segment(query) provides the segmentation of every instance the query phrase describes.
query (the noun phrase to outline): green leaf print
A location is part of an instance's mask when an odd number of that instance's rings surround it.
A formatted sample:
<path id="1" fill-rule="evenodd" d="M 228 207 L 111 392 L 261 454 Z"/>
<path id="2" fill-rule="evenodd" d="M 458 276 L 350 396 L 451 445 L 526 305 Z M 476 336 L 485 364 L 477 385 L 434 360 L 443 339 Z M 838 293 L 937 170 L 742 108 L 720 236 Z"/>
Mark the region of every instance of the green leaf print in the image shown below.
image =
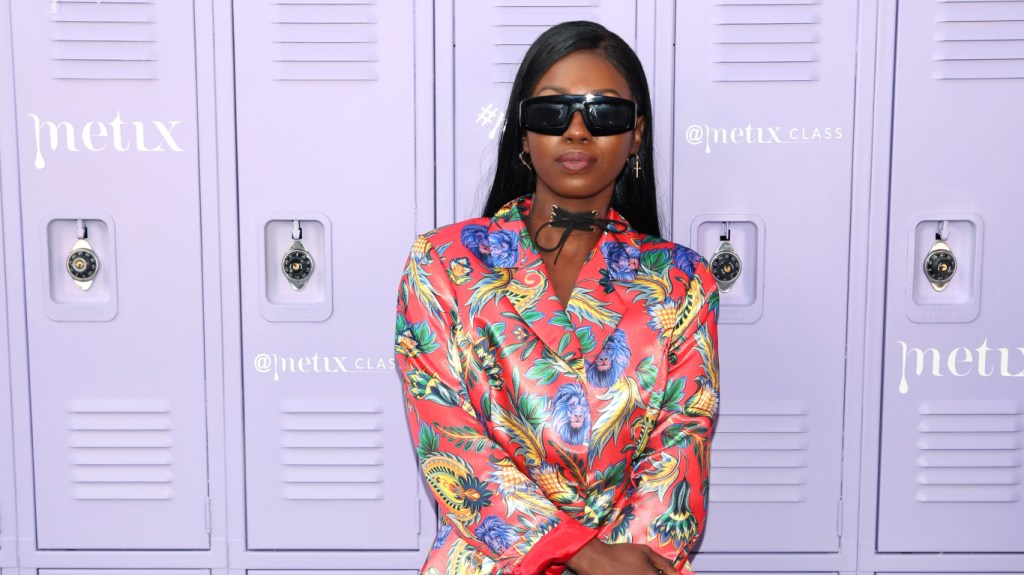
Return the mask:
<path id="1" fill-rule="evenodd" d="M 636 370 L 637 376 L 642 387 L 646 391 L 650 392 L 654 385 L 657 374 L 657 369 L 654 365 L 654 356 L 648 356 L 639 362 Z"/>
<path id="2" fill-rule="evenodd" d="M 589 354 L 595 347 L 596 343 L 591 326 L 585 326 L 576 330 L 576 334 L 581 344 L 581 350 L 583 354 Z"/>
<path id="3" fill-rule="evenodd" d="M 424 460 L 432 454 L 438 451 L 439 440 L 437 434 L 427 425 L 421 425 L 420 429 L 417 453 L 420 460 Z"/>
<path id="4" fill-rule="evenodd" d="M 647 250 L 641 254 L 640 265 L 656 274 L 663 274 L 669 266 L 673 263 L 669 251 L 664 249 Z"/>

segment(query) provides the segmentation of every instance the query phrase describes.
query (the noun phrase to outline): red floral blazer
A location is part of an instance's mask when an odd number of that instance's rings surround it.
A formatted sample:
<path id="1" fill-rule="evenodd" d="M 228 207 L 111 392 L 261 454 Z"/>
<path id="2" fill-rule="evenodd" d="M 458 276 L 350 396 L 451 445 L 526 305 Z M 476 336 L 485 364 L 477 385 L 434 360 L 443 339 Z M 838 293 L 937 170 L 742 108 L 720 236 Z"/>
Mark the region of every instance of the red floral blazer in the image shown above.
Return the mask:
<path id="1" fill-rule="evenodd" d="M 533 199 L 530 194 L 510 201 L 491 218 L 476 218 L 431 230 L 415 239 L 399 285 L 395 355 L 420 468 L 439 505 L 440 528 L 421 572 L 429 574 L 569 574 L 564 562 L 595 536 L 606 543 L 643 543 L 674 562 L 680 574 L 692 573 L 688 554 L 704 528 L 707 515 L 710 435 L 719 406 L 717 335 L 718 290 L 707 261 L 690 248 L 635 231 L 614 209 L 606 217 L 627 223 L 624 233 L 604 232 L 583 267 L 568 304 L 563 308 L 550 284 L 544 263 L 523 221 Z"/>

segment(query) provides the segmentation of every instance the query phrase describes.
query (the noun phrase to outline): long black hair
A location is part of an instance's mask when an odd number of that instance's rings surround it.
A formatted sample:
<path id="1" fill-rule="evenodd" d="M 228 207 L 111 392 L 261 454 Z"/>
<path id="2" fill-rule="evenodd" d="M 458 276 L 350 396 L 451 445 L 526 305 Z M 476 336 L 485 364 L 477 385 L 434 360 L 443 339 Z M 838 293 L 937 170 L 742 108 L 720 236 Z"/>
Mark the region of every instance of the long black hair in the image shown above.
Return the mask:
<path id="1" fill-rule="evenodd" d="M 612 64 L 625 79 L 637 105 L 637 114 L 645 117 L 645 125 L 638 154 L 641 170 L 639 177 L 634 177 L 631 166 L 626 166 L 616 181 L 611 204 L 638 232 L 661 237 L 660 221 L 656 196 L 653 160 L 653 133 L 652 110 L 648 83 L 641 62 L 630 46 L 618 35 L 599 24 L 587 21 L 569 21 L 554 26 L 540 35 L 529 48 L 518 70 L 511 92 L 505 117 L 505 125 L 499 142 L 495 175 L 482 216 L 491 217 L 505 204 L 515 198 L 533 191 L 536 185 L 534 172 L 523 165 L 519 158 L 523 132 L 519 124 L 518 104 L 521 100 L 530 96 L 539 80 L 553 64 L 571 53 L 582 50 L 596 51 Z"/>

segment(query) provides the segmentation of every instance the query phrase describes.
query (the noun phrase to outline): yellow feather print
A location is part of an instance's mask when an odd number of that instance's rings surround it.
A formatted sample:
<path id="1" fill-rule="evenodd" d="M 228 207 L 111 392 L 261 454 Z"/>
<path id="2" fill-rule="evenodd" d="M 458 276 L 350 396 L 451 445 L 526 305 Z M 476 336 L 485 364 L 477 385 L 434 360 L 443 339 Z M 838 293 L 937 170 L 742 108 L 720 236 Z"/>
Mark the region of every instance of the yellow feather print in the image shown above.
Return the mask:
<path id="1" fill-rule="evenodd" d="M 573 315 L 577 316 L 581 322 L 585 320 L 604 325 L 615 326 L 621 318 L 621 314 L 607 309 L 608 304 L 598 300 L 590 295 L 591 290 L 585 289 L 577 289 L 572 294 L 566 307 L 566 312 Z"/>
<path id="2" fill-rule="evenodd" d="M 719 363 L 714 359 L 717 358 L 714 342 L 711 337 L 706 326 L 701 325 L 694 334 L 696 347 L 703 360 L 703 368 L 713 390 L 719 391 Z"/>
<path id="3" fill-rule="evenodd" d="M 643 493 L 657 493 L 659 500 L 663 500 L 668 490 L 677 479 L 679 471 L 679 464 L 678 459 L 672 456 L 669 452 L 665 451 L 651 461 L 651 469 L 640 476 L 638 492 Z"/>
<path id="4" fill-rule="evenodd" d="M 647 273 L 649 274 L 638 274 L 630 283 L 628 288 L 632 291 L 641 291 L 646 295 L 646 299 L 654 301 L 661 301 L 667 299 L 672 290 L 671 279 L 670 281 L 668 274 Z"/>
<path id="5" fill-rule="evenodd" d="M 496 301 L 504 292 L 512 278 L 512 270 L 504 268 L 496 268 L 493 271 L 482 273 L 480 279 L 470 288 L 472 293 L 467 303 L 471 317 L 475 315 L 483 305 L 492 300 Z"/>
<path id="6" fill-rule="evenodd" d="M 423 266 L 431 261 L 424 253 L 422 258 L 416 257 L 410 258 L 406 272 L 409 278 L 409 282 L 415 292 L 417 297 L 427 309 L 430 314 L 437 318 L 442 319 L 441 314 L 441 306 L 434 292 L 429 280 L 430 275 L 424 271 Z"/>
<path id="7" fill-rule="evenodd" d="M 705 299 L 705 293 L 699 276 L 695 275 L 690 281 L 687 294 L 683 298 L 681 318 L 677 329 L 684 330 L 694 320 L 704 303 Z"/>
<path id="8" fill-rule="evenodd" d="M 632 431 L 633 435 L 636 439 L 635 453 L 635 457 L 639 457 L 645 450 L 658 417 L 661 413 L 661 409 L 649 409 L 645 414 L 643 418 L 639 419 L 634 422 Z"/>
<path id="9" fill-rule="evenodd" d="M 588 454 L 588 460 L 592 465 L 607 443 L 616 439 L 626 426 L 626 421 L 629 415 L 635 408 L 644 406 L 639 394 L 638 383 L 634 378 L 627 376 L 620 378 L 602 394 L 597 397 L 601 400 L 609 402 L 600 409 L 601 414 L 593 427 Z"/>
<path id="10" fill-rule="evenodd" d="M 516 455 L 522 457 L 525 465 L 532 467 L 541 465 L 545 458 L 544 448 L 539 439 L 529 427 L 514 414 L 505 410 L 499 403 L 495 402 L 492 406 L 491 416 L 496 429 L 508 435 L 512 441 L 520 446 L 516 451 Z"/>
<path id="11" fill-rule="evenodd" d="M 484 573 L 481 556 L 479 552 L 469 545 L 462 538 L 455 541 L 449 551 L 448 556 L 446 575 L 475 575 Z"/>
<path id="12" fill-rule="evenodd" d="M 467 372 L 468 366 L 462 353 L 463 348 L 460 348 L 457 337 L 449 339 L 447 346 L 447 360 L 449 370 L 454 377 L 464 384 L 467 377 Z"/>

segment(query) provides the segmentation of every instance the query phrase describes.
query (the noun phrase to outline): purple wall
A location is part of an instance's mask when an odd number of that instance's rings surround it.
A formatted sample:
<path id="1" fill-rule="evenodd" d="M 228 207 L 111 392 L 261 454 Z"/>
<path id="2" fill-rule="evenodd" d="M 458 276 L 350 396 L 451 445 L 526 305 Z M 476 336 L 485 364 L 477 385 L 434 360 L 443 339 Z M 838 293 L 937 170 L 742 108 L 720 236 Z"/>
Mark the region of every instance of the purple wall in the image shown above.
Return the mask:
<path id="1" fill-rule="evenodd" d="M 721 418 L 714 434 L 708 529 L 692 561 L 697 572 L 1024 573 L 1024 349 L 1018 242 L 1022 209 L 1019 133 L 1024 129 L 1024 2 L 844 2 L 516 0 L 193 1 L 0 0 L 0 297 L 0 508 L 0 569 L 200 573 L 232 569 L 282 574 L 331 569 L 347 574 L 416 573 L 435 533 L 433 504 L 415 464 L 392 360 L 395 287 L 415 233 L 478 214 L 490 180 L 501 118 L 517 63 L 542 29 L 568 19 L 596 19 L 626 38 L 643 60 L 654 96 L 659 197 L 672 239 L 711 257 L 731 248 L 743 271 L 720 301 Z M 280 268 L 286 253 L 297 265 L 290 278 Z"/>

